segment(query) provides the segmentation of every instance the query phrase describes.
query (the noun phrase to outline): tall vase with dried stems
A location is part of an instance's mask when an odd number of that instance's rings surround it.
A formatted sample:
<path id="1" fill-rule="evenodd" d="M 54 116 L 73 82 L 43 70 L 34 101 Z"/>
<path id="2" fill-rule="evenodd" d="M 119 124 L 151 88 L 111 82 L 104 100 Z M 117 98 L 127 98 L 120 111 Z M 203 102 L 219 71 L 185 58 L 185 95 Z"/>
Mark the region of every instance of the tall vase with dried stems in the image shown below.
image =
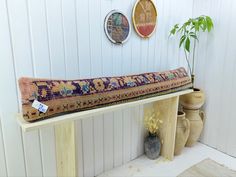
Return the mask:
<path id="1" fill-rule="evenodd" d="M 144 143 L 144 149 L 145 153 L 148 158 L 153 160 L 158 158 L 160 154 L 161 148 L 161 144 L 160 139 L 158 136 L 158 131 L 161 123 L 163 123 L 162 120 L 159 119 L 159 112 L 155 112 L 154 110 L 149 110 L 151 111 L 147 113 L 144 118 L 144 124 L 146 128 L 148 131 L 148 136 L 146 136 Z"/>

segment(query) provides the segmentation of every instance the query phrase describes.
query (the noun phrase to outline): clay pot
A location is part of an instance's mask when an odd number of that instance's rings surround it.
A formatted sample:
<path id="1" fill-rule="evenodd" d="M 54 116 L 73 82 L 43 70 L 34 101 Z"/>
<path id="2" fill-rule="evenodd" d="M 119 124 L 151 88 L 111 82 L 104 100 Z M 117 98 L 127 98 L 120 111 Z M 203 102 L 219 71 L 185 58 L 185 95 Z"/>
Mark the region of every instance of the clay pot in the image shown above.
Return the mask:
<path id="1" fill-rule="evenodd" d="M 195 110 L 184 109 L 183 111 L 185 112 L 186 116 L 190 123 L 190 131 L 189 136 L 187 141 L 186 146 L 189 147 L 193 146 L 198 140 L 201 134 L 203 127 L 203 120 L 205 116 L 203 111 Z"/>
<path id="2" fill-rule="evenodd" d="M 194 92 L 184 95 L 180 96 L 180 103 L 184 108 L 189 109 L 200 109 L 204 103 L 205 101 L 205 96 L 204 92 L 200 89 L 196 88 L 194 88 Z"/>
<path id="3" fill-rule="evenodd" d="M 174 154 L 177 155 L 181 154 L 181 152 L 185 145 L 189 136 L 190 130 L 190 124 L 189 120 L 185 118 L 185 113 L 183 111 L 179 111 L 178 114 L 177 119 L 177 123 L 175 139 L 175 147 Z"/>

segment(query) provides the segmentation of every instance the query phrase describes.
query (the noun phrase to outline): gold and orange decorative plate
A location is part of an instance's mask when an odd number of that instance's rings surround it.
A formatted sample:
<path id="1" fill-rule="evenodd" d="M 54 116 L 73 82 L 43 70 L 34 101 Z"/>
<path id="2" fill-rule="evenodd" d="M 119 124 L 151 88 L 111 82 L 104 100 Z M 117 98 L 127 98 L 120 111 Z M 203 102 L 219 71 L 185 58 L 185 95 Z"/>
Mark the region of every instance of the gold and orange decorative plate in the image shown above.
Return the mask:
<path id="1" fill-rule="evenodd" d="M 149 38 L 154 32 L 156 27 L 157 21 L 157 10 L 155 5 L 153 1 L 151 0 L 138 0 L 135 5 L 133 9 L 133 14 L 132 16 L 134 28 L 138 35 L 144 38 Z"/>

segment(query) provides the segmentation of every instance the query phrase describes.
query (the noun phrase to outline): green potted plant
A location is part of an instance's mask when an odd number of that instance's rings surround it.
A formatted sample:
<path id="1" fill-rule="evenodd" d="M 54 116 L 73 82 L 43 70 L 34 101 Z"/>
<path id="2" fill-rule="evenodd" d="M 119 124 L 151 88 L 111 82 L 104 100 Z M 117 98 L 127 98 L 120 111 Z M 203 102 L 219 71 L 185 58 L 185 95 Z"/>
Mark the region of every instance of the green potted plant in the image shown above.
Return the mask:
<path id="1" fill-rule="evenodd" d="M 179 48 L 183 48 L 185 55 L 185 59 L 188 65 L 189 70 L 191 77 L 193 85 L 193 88 L 194 92 L 190 94 L 183 96 L 180 98 L 180 102 L 185 108 L 190 109 L 198 109 L 204 104 L 205 98 L 204 94 L 202 90 L 194 87 L 195 69 L 195 56 L 196 46 L 199 41 L 199 33 L 202 32 L 210 32 L 212 29 L 214 25 L 212 19 L 208 16 L 203 15 L 196 18 L 191 18 L 187 21 L 185 22 L 181 25 L 177 24 L 172 28 L 170 32 L 170 36 L 174 36 L 175 35 L 179 36 L 180 34 L 179 43 Z M 192 61 L 192 65 L 190 64 L 190 60 Z"/>

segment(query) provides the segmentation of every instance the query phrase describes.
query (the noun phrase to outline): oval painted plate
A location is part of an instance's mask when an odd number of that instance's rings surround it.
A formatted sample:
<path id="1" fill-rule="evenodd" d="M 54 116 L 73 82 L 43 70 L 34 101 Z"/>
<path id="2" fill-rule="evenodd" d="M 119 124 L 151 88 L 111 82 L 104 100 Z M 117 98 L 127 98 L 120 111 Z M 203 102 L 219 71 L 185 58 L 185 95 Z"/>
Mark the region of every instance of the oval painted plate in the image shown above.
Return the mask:
<path id="1" fill-rule="evenodd" d="M 138 0 L 135 5 L 133 9 L 133 13 L 132 20 L 133 18 L 133 23 L 135 30 L 138 34 L 140 36 L 144 38 L 149 38 L 154 32 L 156 27 L 157 19 L 157 10 L 155 5 L 153 1 L 151 0 Z"/>
<path id="2" fill-rule="evenodd" d="M 107 36 L 110 41 L 116 44 L 122 44 L 128 40 L 130 33 L 130 24 L 128 18 L 121 12 L 116 10 L 112 10 L 106 17 L 105 19 L 104 26 L 105 32 Z"/>

